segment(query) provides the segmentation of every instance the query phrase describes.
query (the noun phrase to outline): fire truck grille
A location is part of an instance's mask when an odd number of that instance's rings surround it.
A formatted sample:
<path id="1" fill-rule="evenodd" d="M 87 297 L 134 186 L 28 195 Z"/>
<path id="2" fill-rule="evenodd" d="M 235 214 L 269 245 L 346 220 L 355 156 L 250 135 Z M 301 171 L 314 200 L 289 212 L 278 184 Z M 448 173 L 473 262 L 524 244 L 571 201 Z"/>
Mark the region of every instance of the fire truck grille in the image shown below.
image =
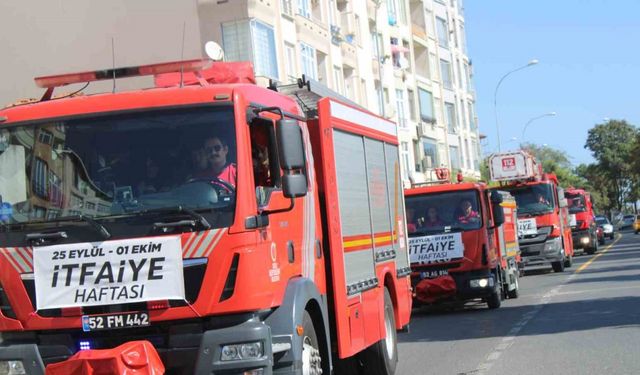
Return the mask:
<path id="1" fill-rule="evenodd" d="M 186 306 L 195 302 L 201 289 L 207 265 L 205 260 L 199 263 L 185 264 L 183 269 L 185 288 L 185 301 L 175 300 L 169 301 L 171 307 L 179 307 Z M 83 314 L 101 314 L 122 312 L 129 311 L 138 311 L 147 309 L 146 303 L 130 303 L 128 304 L 119 304 L 100 306 L 83 307 Z M 35 283 L 33 279 L 24 279 L 23 283 L 32 303 L 32 306 L 35 310 L 36 302 Z M 43 317 L 58 317 L 62 316 L 62 309 L 46 309 L 36 312 Z M 4 292 L 0 295 L 4 296 Z"/>
<path id="2" fill-rule="evenodd" d="M 12 308 L 9 301 L 4 289 L 0 283 L 0 310 L 5 317 L 15 319 L 16 317 L 15 313 Z"/>

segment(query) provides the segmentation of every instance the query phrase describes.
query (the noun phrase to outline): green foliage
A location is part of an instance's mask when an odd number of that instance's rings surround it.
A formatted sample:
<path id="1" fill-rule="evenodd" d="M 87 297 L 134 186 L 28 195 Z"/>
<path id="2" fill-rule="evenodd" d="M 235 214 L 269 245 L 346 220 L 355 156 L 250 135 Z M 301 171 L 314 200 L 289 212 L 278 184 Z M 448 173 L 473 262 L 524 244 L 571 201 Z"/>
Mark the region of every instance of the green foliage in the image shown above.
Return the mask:
<path id="1" fill-rule="evenodd" d="M 543 171 L 547 173 L 554 173 L 558 178 L 560 185 L 564 187 L 584 187 L 588 186 L 588 182 L 574 172 L 570 158 L 566 152 L 547 146 L 537 145 L 529 143 L 521 144 L 521 148 L 526 150 L 536 157 L 538 162 L 542 164 Z"/>
<path id="2" fill-rule="evenodd" d="M 592 183 L 602 197 L 606 197 L 608 210 L 615 209 L 621 211 L 626 202 L 634 201 L 640 196 L 638 184 L 639 176 L 637 166 L 638 141 L 640 134 L 637 128 L 624 120 L 611 120 L 605 123 L 598 124 L 589 130 L 585 148 L 591 151 L 596 163 L 585 167 L 579 172 Z"/>

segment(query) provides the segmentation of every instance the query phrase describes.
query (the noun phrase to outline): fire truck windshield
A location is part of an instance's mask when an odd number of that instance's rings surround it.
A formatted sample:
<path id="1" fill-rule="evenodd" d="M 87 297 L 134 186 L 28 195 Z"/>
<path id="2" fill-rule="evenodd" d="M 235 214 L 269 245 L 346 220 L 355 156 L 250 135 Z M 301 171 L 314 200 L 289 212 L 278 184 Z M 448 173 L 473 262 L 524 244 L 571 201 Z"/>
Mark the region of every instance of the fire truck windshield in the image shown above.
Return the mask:
<path id="1" fill-rule="evenodd" d="M 541 215 L 554 211 L 555 203 L 552 185 L 544 183 L 539 184 L 513 187 L 507 187 L 504 189 L 510 192 L 515 197 L 519 216 L 520 215 Z"/>
<path id="2" fill-rule="evenodd" d="M 565 197 L 568 202 L 569 213 L 575 213 L 586 212 L 587 209 L 584 196 L 580 194 L 576 194 L 570 193 L 565 192 Z"/>
<path id="3" fill-rule="evenodd" d="M 449 231 L 459 231 L 476 230 L 482 228 L 482 214 L 479 203 L 478 192 L 474 190 L 468 190 L 464 191 L 457 191 L 443 192 L 409 196 L 406 197 L 406 208 L 408 228 L 409 235 L 419 235 L 443 233 Z"/>
<path id="4" fill-rule="evenodd" d="M 236 147 L 233 110 L 231 106 L 209 106 L 157 109 L 141 112 L 121 112 L 60 119 L 0 128 L 0 222 L 6 224 L 54 221 L 59 218 L 78 216 L 100 219 L 106 217 L 127 217 L 146 212 L 155 212 L 178 207 L 177 212 L 191 211 L 216 212 L 210 223 L 215 227 L 231 225 L 235 203 L 236 169 Z"/>

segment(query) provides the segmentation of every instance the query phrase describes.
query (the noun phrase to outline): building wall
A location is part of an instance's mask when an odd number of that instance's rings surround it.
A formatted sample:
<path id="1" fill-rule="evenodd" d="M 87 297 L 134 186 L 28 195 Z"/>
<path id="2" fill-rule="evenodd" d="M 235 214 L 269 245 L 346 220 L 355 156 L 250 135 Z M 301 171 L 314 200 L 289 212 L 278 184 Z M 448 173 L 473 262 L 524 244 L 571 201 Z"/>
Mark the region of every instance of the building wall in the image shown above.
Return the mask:
<path id="1" fill-rule="evenodd" d="M 203 56 L 197 5 L 196 0 L 138 0 L 134 1 L 124 0 L 94 1 L 82 0 L 2 0 L 0 4 L 0 23 L 2 30 L 0 41 L 0 68 L 3 73 L 0 88 L 0 107 L 19 99 L 42 96 L 43 91 L 35 86 L 32 78 L 39 76 L 108 68 L 113 64 L 111 43 L 113 37 L 115 46 L 115 61 L 117 66 L 127 66 L 179 60 L 181 56 L 183 27 L 186 22 L 184 58 L 194 58 Z M 91 83 L 86 92 L 111 90 L 112 82 Z M 150 83 L 151 79 L 141 80 L 124 80 L 117 84 L 122 89 L 142 83 Z M 78 86 L 74 86 L 58 90 L 61 92 L 73 92 Z"/>
<path id="2" fill-rule="evenodd" d="M 213 40 L 224 46 L 227 60 L 252 60 L 261 85 L 273 78 L 281 82 L 292 82 L 303 74 L 309 75 L 367 108 L 398 123 L 403 176 L 406 184 L 434 179 L 434 167 L 451 167 L 451 160 L 459 159 L 459 168 L 466 176 L 479 178 L 479 141 L 475 115 L 471 64 L 466 52 L 462 0 L 270 0 L 112 0 L 108 1 L 66 0 L 39 1 L 31 0 L 4 0 L 0 5 L 0 23 L 7 36 L 0 40 L 0 49 L 7 58 L 0 60 L 5 82 L 0 86 L 0 103 L 9 103 L 21 98 L 41 96 L 42 90 L 35 87 L 31 78 L 37 76 L 106 68 L 112 65 L 111 39 L 115 40 L 115 58 L 117 67 L 177 60 L 181 57 L 183 24 L 185 28 L 184 59 L 201 57 L 204 41 Z M 118 89 L 150 85 L 150 78 L 118 82 Z M 447 102 L 454 105 L 457 125 L 454 132 L 448 127 Z M 91 83 L 86 92 L 111 90 L 111 82 Z M 451 69 L 448 81 L 441 68 L 440 60 L 449 62 Z M 447 27 L 446 35 L 438 35 L 438 20 L 445 20 Z M 420 105 L 420 90 L 431 93 L 431 99 Z M 434 159 L 426 156 L 425 146 L 435 145 Z M 58 91 L 71 92 L 79 87 L 73 86 Z M 373 35 L 380 34 L 378 49 Z"/>

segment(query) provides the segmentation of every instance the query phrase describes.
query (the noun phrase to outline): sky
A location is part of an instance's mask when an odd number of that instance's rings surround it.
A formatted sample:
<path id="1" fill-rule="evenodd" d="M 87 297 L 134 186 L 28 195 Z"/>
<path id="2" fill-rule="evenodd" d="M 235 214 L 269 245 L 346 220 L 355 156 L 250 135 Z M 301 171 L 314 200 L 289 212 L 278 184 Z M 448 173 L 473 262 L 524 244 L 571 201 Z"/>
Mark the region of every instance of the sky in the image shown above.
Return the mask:
<path id="1" fill-rule="evenodd" d="M 487 136 L 482 153 L 487 154 L 497 149 L 496 117 L 494 111 L 494 91 L 500 78 L 509 71 L 525 65 L 532 59 L 539 59 L 538 64 L 514 73 L 505 79 L 499 89 L 497 100 L 498 117 L 502 150 L 517 149 L 522 137 L 523 126 L 533 117 L 556 111 L 556 116 L 542 118 L 531 123 L 526 132 L 525 141 L 549 146 L 566 151 L 574 165 L 593 162 L 590 152 L 584 148 L 588 130 L 605 119 L 625 119 L 636 126 L 640 124 L 640 11 L 640 0 L 539 0 L 535 1 L 515 0 L 464 0 L 464 6 L 468 53 L 473 65 L 476 94 L 476 109 L 481 133 Z"/>

